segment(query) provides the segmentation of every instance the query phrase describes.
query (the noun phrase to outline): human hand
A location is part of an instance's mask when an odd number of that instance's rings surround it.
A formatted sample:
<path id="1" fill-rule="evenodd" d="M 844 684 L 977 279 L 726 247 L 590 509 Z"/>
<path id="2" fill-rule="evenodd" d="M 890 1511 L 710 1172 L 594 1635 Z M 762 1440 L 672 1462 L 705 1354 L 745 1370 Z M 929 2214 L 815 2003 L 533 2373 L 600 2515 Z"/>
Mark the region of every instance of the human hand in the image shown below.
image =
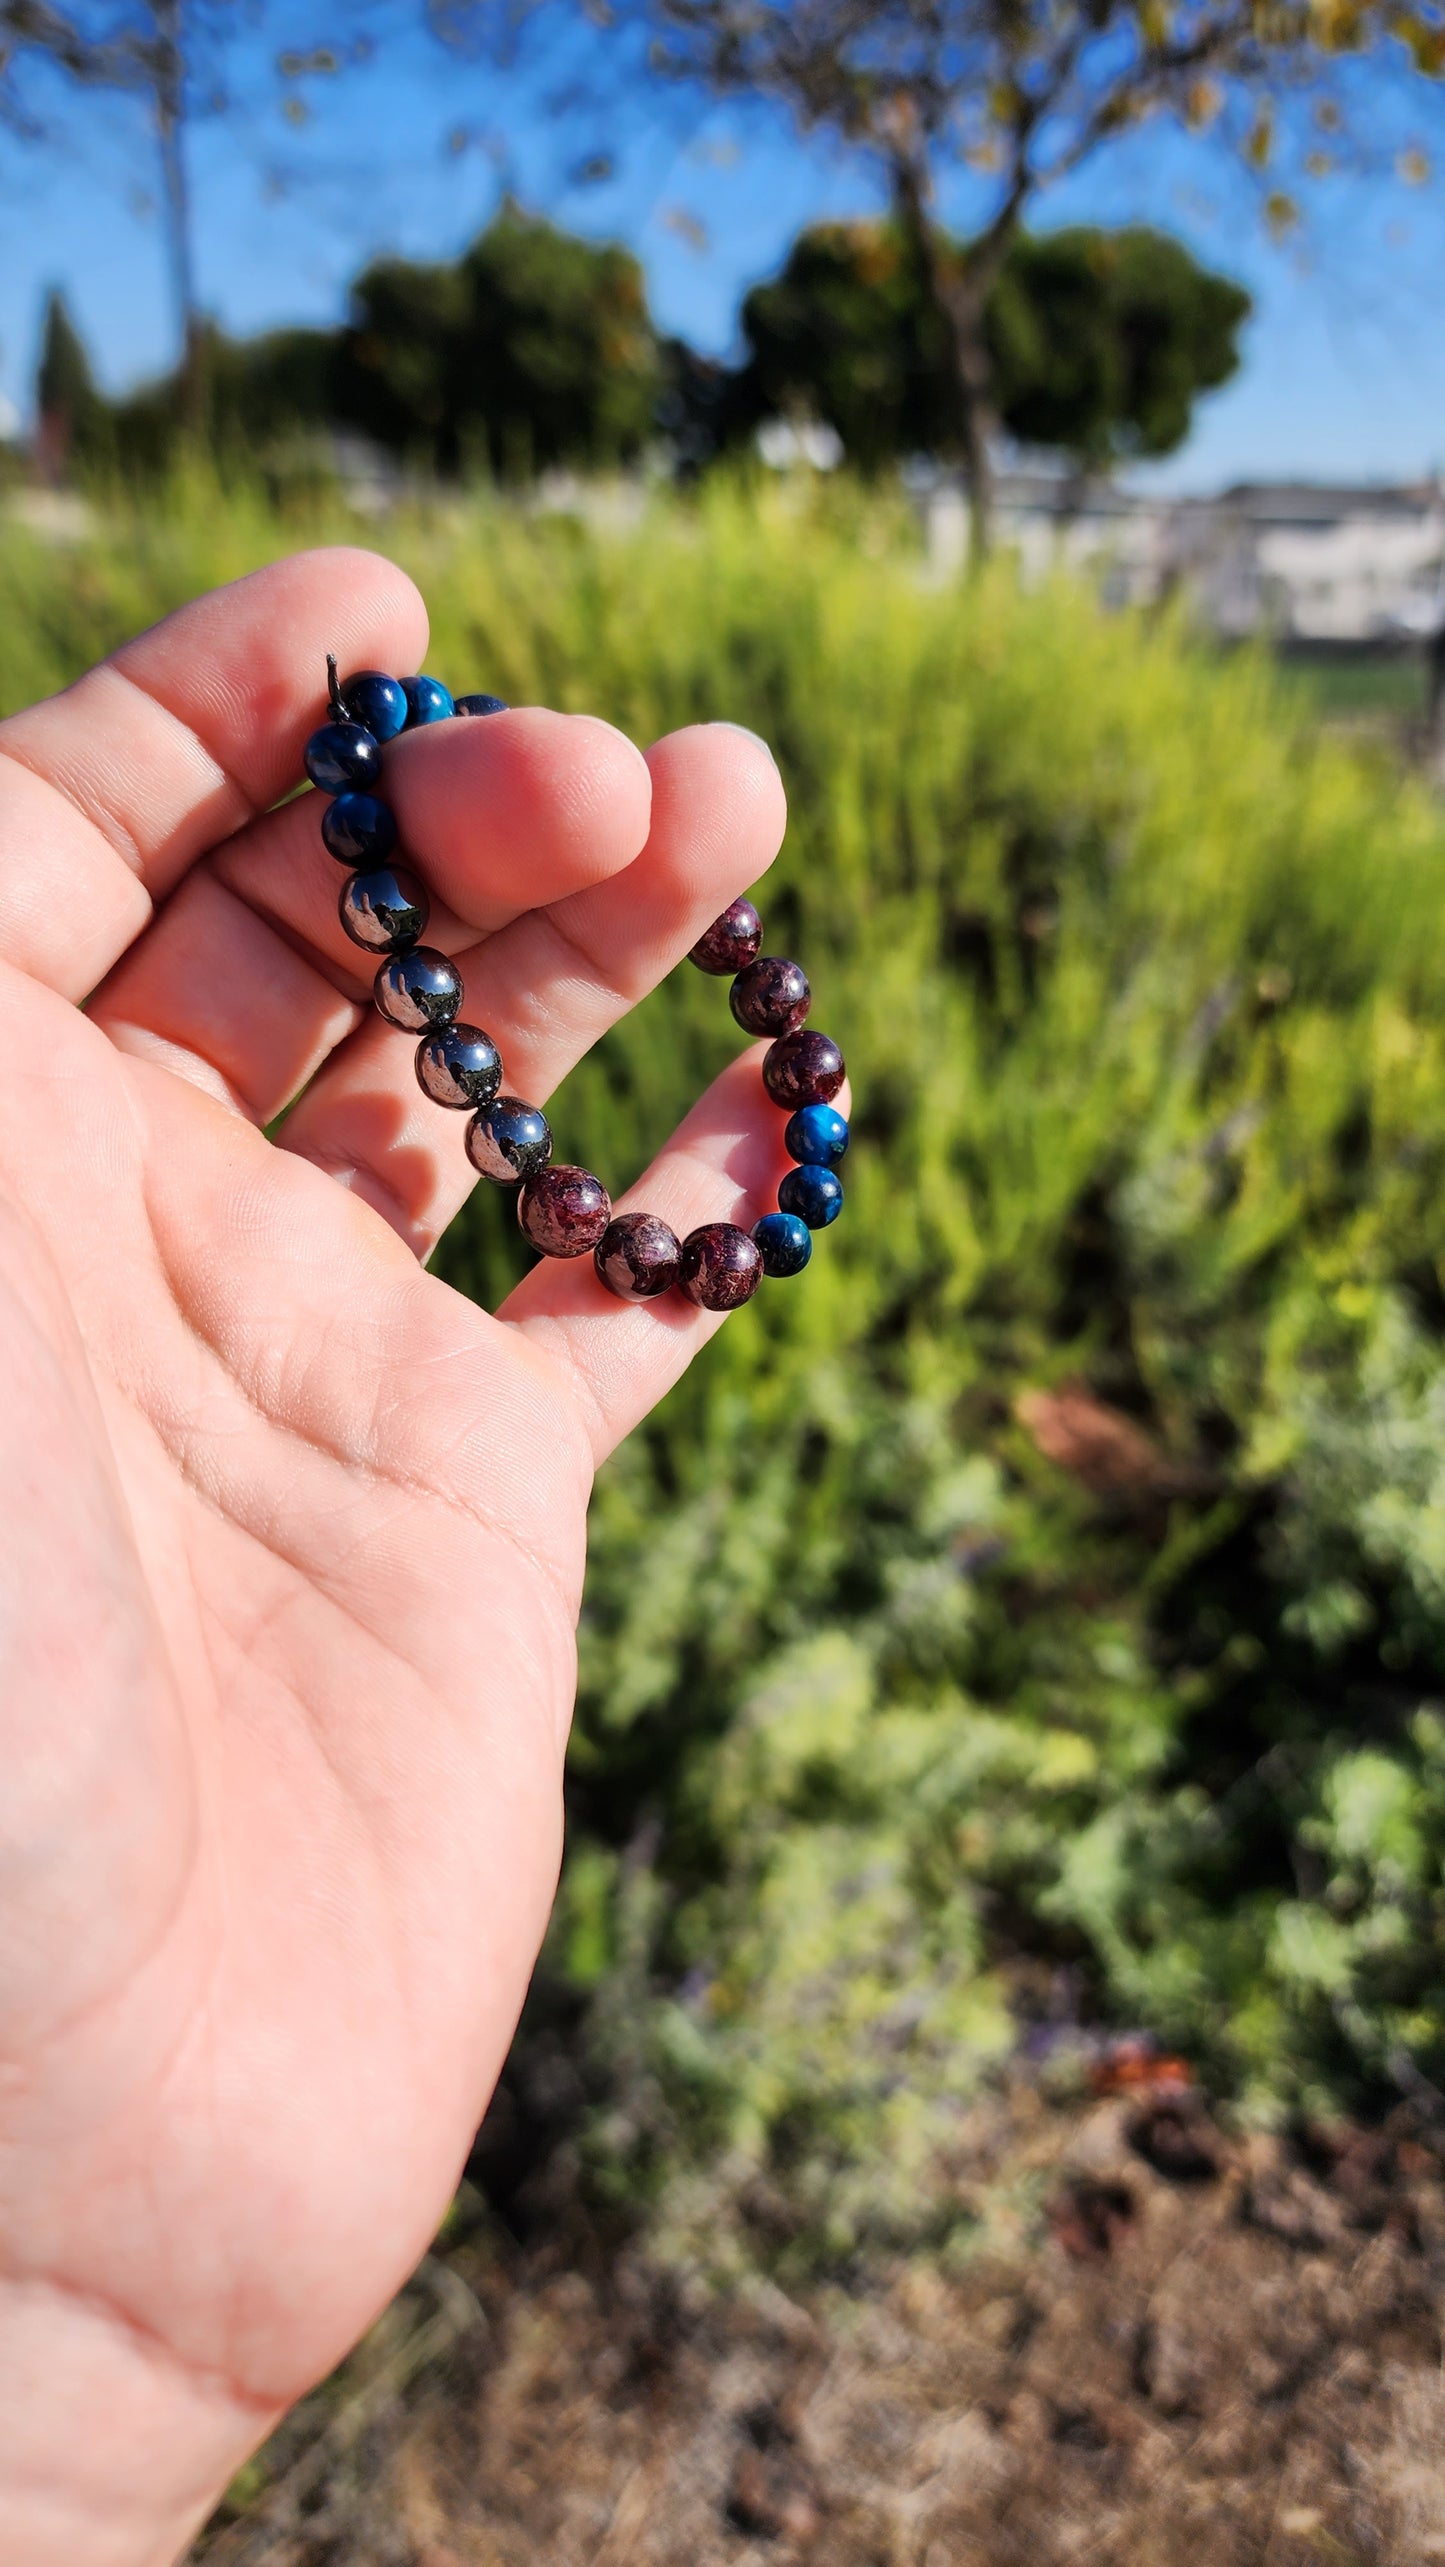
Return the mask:
<path id="1" fill-rule="evenodd" d="M 490 1318 L 417 1264 L 471 1188 L 462 1123 L 420 1096 L 409 1043 L 366 1011 L 365 960 L 343 935 L 313 795 L 272 810 L 321 711 L 324 664 L 422 666 L 426 620 L 410 582 L 375 556 L 341 550 L 290 560 L 186 608 L 59 697 L 0 726 L 0 1059 L 0 1303 L 7 1356 L 0 1443 L 0 2557 L 7 2567 L 164 2567 L 280 2412 L 342 2355 L 415 2263 L 448 2199 L 510 2039 L 555 1884 L 587 1497 L 594 1466 L 663 1393 L 718 1322 L 673 1296 L 662 1307 L 606 1301 L 590 1264 L 541 1264 Z M 683 730 L 643 757 L 604 723 L 530 710 L 418 731 L 387 750 L 387 792 L 436 903 L 428 936 L 462 961 L 468 1017 L 493 1032 L 511 1089 L 538 1100 L 772 859 L 784 826 L 781 781 L 763 750 L 726 725 Z M 714 1085 L 636 1192 L 679 1230 L 771 1200 L 782 1148 L 750 1054 Z M 261 1129 L 305 1088 L 274 1146 Z"/>

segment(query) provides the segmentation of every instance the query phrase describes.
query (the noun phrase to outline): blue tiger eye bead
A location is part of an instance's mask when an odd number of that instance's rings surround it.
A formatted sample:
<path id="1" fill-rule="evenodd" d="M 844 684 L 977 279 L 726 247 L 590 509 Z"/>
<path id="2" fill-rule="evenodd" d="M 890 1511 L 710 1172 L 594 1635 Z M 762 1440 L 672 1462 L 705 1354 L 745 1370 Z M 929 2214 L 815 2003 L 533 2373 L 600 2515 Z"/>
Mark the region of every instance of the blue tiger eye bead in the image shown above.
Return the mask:
<path id="1" fill-rule="evenodd" d="M 546 1166 L 551 1159 L 553 1144 L 550 1126 L 540 1109 L 516 1097 L 499 1095 L 468 1126 L 464 1141 L 469 1157 L 480 1175 L 499 1185 L 518 1186 Z"/>
<path id="2" fill-rule="evenodd" d="M 384 671 L 366 669 L 348 678 L 340 690 L 340 699 L 351 719 L 369 731 L 380 743 L 397 736 L 406 725 L 408 709 L 406 695 L 400 680 Z"/>
<path id="3" fill-rule="evenodd" d="M 406 729 L 425 726 L 452 716 L 456 707 L 450 692 L 440 681 L 426 675 L 414 675 L 401 681 L 407 705 Z"/>
<path id="4" fill-rule="evenodd" d="M 784 1132 L 784 1146 L 793 1161 L 835 1168 L 847 1153 L 850 1134 L 848 1120 L 829 1104 L 812 1104 L 801 1108 L 790 1117 Z"/>
<path id="5" fill-rule="evenodd" d="M 490 694 L 479 692 L 473 692 L 456 697 L 454 704 L 454 713 L 459 716 L 487 716 L 510 708 L 505 700 Z"/>
<path id="6" fill-rule="evenodd" d="M 328 722 L 314 731 L 306 745 L 304 756 L 305 770 L 311 782 L 322 792 L 337 796 L 349 790 L 366 791 L 379 780 L 382 767 L 381 749 L 373 735 L 355 723 Z"/>
<path id="7" fill-rule="evenodd" d="M 384 963 L 376 975 L 373 994 L 378 1011 L 391 1023 L 408 1032 L 418 1033 L 451 1025 L 458 1013 L 463 997 L 463 981 L 454 964 L 438 950 L 418 945 Z"/>
<path id="8" fill-rule="evenodd" d="M 373 954 L 396 954 L 415 944 L 425 931 L 429 915 L 429 897 L 419 880 L 406 869 L 389 867 L 353 875 L 342 887 L 337 908 L 342 926 L 351 940 Z"/>
<path id="9" fill-rule="evenodd" d="M 808 1263 L 812 1253 L 811 1233 L 804 1220 L 794 1213 L 779 1211 L 764 1216 L 755 1226 L 752 1234 L 761 1256 L 764 1274 L 772 1279 L 796 1276 Z"/>
<path id="10" fill-rule="evenodd" d="M 424 1092 L 437 1104 L 461 1110 L 488 1106 L 501 1086 L 502 1064 L 499 1051 L 486 1032 L 467 1023 L 453 1023 L 448 1029 L 430 1035 L 419 1044 L 415 1064 L 417 1078 Z"/>
<path id="11" fill-rule="evenodd" d="M 836 1219 L 842 1208 L 844 1192 L 840 1179 L 831 1168 L 804 1163 L 788 1172 L 779 1187 L 779 1207 L 783 1213 L 795 1215 L 811 1230 L 823 1228 Z"/>
<path id="12" fill-rule="evenodd" d="M 371 794 L 346 790 L 328 804 L 321 817 L 321 835 L 328 852 L 340 863 L 353 867 L 372 868 L 385 864 L 396 848 L 398 831 L 390 808 Z"/>

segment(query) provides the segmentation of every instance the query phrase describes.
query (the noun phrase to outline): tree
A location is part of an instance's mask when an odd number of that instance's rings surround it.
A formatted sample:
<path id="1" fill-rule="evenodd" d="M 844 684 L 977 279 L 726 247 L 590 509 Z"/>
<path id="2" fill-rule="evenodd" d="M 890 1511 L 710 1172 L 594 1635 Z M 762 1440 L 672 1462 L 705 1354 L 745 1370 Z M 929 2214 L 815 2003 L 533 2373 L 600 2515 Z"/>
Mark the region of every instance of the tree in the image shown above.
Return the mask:
<path id="1" fill-rule="evenodd" d="M 1166 455 L 1183 442 L 1198 394 L 1227 380 L 1238 364 L 1237 333 L 1251 302 L 1239 286 L 1200 267 L 1181 245 L 1152 231 L 1074 229 L 1038 237 L 1020 235 L 1011 244 L 985 313 L 989 355 L 1000 422 L 1018 440 L 1065 450 L 1086 470 L 1132 456 Z M 964 426 L 947 321 L 900 225 L 883 222 L 819 225 L 799 235 L 778 278 L 748 294 L 741 314 L 750 352 L 739 405 L 748 424 L 769 413 L 808 408 L 836 429 L 852 462 L 869 472 L 910 453 L 957 454 L 964 444 Z M 944 237 L 936 255 L 945 268 L 967 253 Z"/>
<path id="2" fill-rule="evenodd" d="M 1197 396 L 1226 382 L 1239 366 L 1237 335 L 1252 306 L 1250 296 L 1234 282 L 1201 267 L 1181 244 L 1150 229 L 1131 227 L 1112 233 L 1077 227 L 1041 236 L 1019 235 L 1011 245 L 986 314 L 1003 424 L 1019 441 L 1064 449 L 1086 470 L 1129 458 L 1161 457 L 1178 449 L 1188 433 Z"/>
<path id="3" fill-rule="evenodd" d="M 29 74 L 46 62 L 86 89 L 126 92 L 144 102 L 158 161 L 163 230 L 181 358 L 179 383 L 181 423 L 193 438 L 203 433 L 207 408 L 206 359 L 208 343 L 196 286 L 192 208 L 186 144 L 187 128 L 202 89 L 216 103 L 215 61 L 220 47 L 248 19 L 238 0 L 64 0 L 0 0 L 0 109 L 13 125 L 33 139 L 44 133 Z"/>
<path id="4" fill-rule="evenodd" d="M 107 407 L 96 386 L 85 346 L 59 289 L 52 288 L 46 299 L 40 360 L 36 377 L 37 459 L 44 479 L 61 481 L 73 454 L 89 455 L 104 432 Z"/>
<path id="5" fill-rule="evenodd" d="M 1317 132 L 1309 162 L 1337 161 L 1350 132 L 1337 76 L 1346 58 L 1370 52 L 1407 79 L 1438 81 L 1445 64 L 1445 27 L 1435 0 L 1201 0 L 605 0 L 581 0 L 609 43 L 645 36 L 656 75 L 774 102 L 804 131 L 828 133 L 869 157 L 884 175 L 894 211 L 949 328 L 977 549 L 986 545 L 991 513 L 989 438 L 997 423 L 999 390 L 987 314 L 1010 250 L 1037 198 L 1126 130 L 1159 115 L 1197 126 L 1213 122 L 1255 170 L 1267 171 L 1284 130 L 1317 116 L 1335 138 L 1327 152 Z M 961 256 L 947 255 L 937 207 L 941 185 L 967 171 L 984 200 L 981 217 Z M 1282 225 L 1294 210 L 1283 190 L 1274 187 L 1266 211 Z M 450 20 L 466 14 L 461 0 L 451 0 Z M 480 20 L 494 0 L 476 0 Z"/>
<path id="6" fill-rule="evenodd" d="M 367 268 L 353 289 L 351 321 L 342 341 L 337 380 L 338 413 L 383 443 L 452 471 L 476 453 L 502 477 L 518 477 L 554 464 L 612 464 L 636 455 L 654 432 L 663 369 L 638 262 L 621 247 L 584 242 L 508 204 L 456 265 L 422 265 L 386 258 Z"/>

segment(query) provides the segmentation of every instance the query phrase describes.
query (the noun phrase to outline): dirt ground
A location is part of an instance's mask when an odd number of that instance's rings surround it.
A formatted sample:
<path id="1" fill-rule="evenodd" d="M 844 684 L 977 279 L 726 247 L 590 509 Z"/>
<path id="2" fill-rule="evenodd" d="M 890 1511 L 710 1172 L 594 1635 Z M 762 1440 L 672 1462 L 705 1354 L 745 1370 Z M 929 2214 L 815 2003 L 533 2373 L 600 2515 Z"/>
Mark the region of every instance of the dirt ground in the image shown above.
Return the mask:
<path id="1" fill-rule="evenodd" d="M 1286 2140 L 1226 2137 L 1198 2096 L 1165 2068 L 1062 2112 L 1024 2085 L 980 2108 L 961 2134 L 955 2181 L 979 2220 L 977 2250 L 947 2279 L 922 2264 L 797 2300 L 765 2281 L 723 2304 L 681 2291 L 636 2260 L 570 2253 L 568 2272 L 508 2245 L 484 2218 L 432 2259 L 344 2373 L 297 2414 L 194 2554 L 209 2567 L 812 2567 L 1343 2567 L 1445 2560 L 1445 2130 L 1403 2108 L 1382 2130 L 1311 2129 Z"/>

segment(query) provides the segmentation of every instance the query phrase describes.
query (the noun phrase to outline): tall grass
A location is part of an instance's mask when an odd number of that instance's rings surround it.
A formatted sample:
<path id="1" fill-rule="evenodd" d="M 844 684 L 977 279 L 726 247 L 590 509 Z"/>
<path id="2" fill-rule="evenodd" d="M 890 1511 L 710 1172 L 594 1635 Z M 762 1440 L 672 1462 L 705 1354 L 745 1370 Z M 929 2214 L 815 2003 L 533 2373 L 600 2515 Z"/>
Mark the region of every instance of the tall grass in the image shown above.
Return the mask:
<path id="1" fill-rule="evenodd" d="M 452 681 L 604 714 L 644 740 L 684 720 L 730 716 L 771 738 L 791 793 L 790 842 L 765 894 L 770 946 L 804 953 L 858 1092 L 847 1214 L 804 1280 L 745 1311 L 604 1477 L 595 1506 L 568 1878 L 512 2082 L 522 2112 L 567 2123 L 592 2183 L 650 2211 L 660 2239 L 809 2260 L 961 2222 L 941 2169 L 956 2105 L 1030 2027 L 1142 2019 L 1261 2114 L 1445 2077 L 1445 1265 L 1445 828 L 1420 790 L 1319 740 L 1258 660 L 1210 661 L 1176 628 L 1110 618 L 1065 584 L 1023 594 L 1005 565 L 966 590 L 928 586 L 903 521 L 856 498 L 715 490 L 614 533 L 467 504 L 385 530 L 432 607 L 431 665 Z M 185 595 L 325 529 L 185 488 L 64 554 L 9 532 L 0 547 L 0 698 L 32 695 Z M 714 995 L 681 973 L 577 1071 L 555 1109 L 569 1152 L 626 1182 L 727 1051 Z M 449 1277 L 490 1300 L 516 1271 L 516 1233 L 493 1197 L 464 1214 L 441 1253 Z M 1047 1459 L 1064 1416 L 1085 1420 L 1070 1469 Z"/>

